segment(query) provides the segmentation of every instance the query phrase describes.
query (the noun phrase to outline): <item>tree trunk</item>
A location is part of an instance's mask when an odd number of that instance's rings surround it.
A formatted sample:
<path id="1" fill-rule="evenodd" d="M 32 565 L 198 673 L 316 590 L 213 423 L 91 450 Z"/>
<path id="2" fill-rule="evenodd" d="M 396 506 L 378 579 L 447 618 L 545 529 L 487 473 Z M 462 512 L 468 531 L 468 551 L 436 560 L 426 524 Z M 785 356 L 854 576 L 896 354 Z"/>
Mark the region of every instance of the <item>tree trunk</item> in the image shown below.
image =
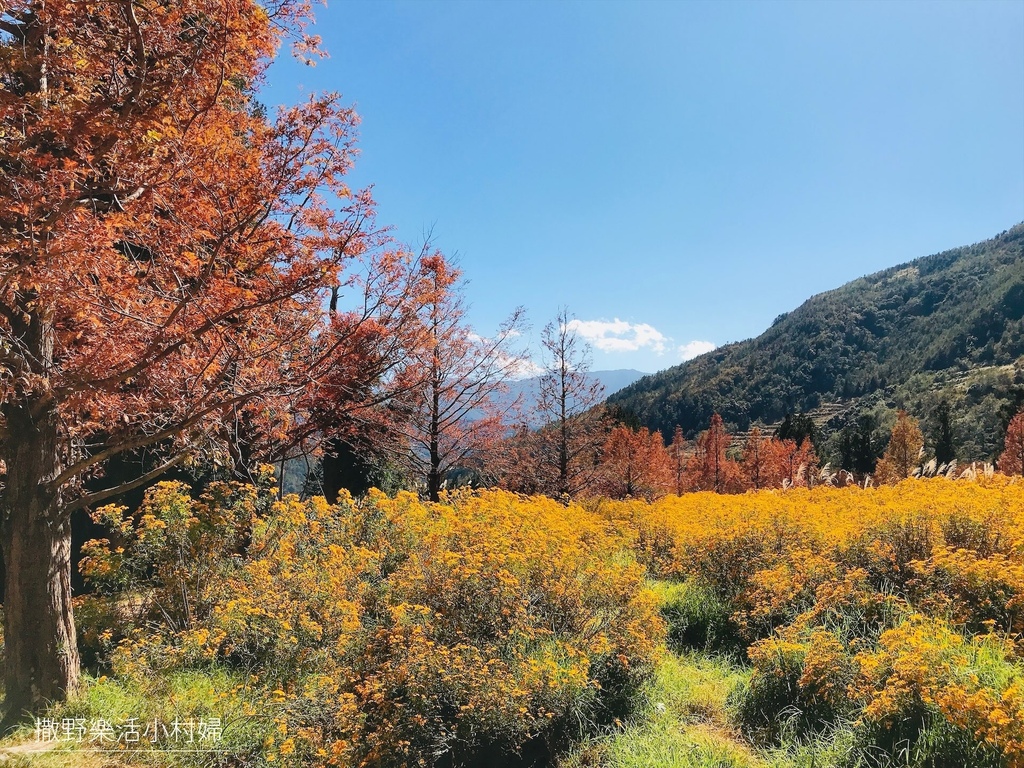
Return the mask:
<path id="1" fill-rule="evenodd" d="M 432 502 L 440 502 L 440 493 L 442 482 L 441 473 L 432 467 L 428 472 L 427 489 L 428 499 Z"/>
<path id="2" fill-rule="evenodd" d="M 433 424 L 429 447 L 429 465 L 427 475 L 427 489 L 429 501 L 440 502 L 440 492 L 443 481 L 443 474 L 441 470 L 441 463 L 442 459 L 440 451 L 439 432 L 435 419 Z"/>
<path id="3" fill-rule="evenodd" d="M 72 613 L 70 516 L 59 509 L 59 496 L 46 490 L 46 483 L 60 473 L 56 409 L 44 408 L 42 414 L 33 415 L 28 405 L 5 407 L 4 412 L 9 437 L 2 449 L 8 472 L 0 506 L 0 538 L 5 564 L 4 644 L 7 723 L 18 720 L 27 713 L 36 713 L 49 702 L 63 700 L 77 687 L 80 662 Z"/>
<path id="4" fill-rule="evenodd" d="M 441 469 L 442 456 L 440 451 L 441 425 L 441 391 L 443 382 L 439 368 L 435 361 L 432 368 L 429 438 L 429 466 L 427 476 L 427 487 L 428 497 L 431 502 L 439 502 L 443 476 Z"/>

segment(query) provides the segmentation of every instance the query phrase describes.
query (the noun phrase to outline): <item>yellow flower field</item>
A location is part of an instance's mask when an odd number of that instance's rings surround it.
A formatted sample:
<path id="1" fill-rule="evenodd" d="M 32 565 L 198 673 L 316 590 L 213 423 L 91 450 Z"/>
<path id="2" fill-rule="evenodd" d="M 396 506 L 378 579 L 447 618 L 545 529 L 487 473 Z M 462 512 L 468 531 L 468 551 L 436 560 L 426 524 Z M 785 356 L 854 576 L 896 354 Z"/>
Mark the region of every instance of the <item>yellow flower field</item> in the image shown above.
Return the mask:
<path id="1" fill-rule="evenodd" d="M 594 501 L 590 508 L 627 530 L 638 558 L 655 577 L 685 582 L 687 591 L 668 611 L 671 638 L 705 650 L 733 652 L 753 664 L 752 676 L 737 704 L 737 718 L 754 742 L 774 743 L 850 725 L 861 742 L 862 752 L 895 755 L 903 749 L 913 765 L 1024 765 L 1024 667 L 1020 659 L 1024 629 L 1024 485 L 998 475 L 969 482 L 943 479 L 909 480 L 895 486 L 799 489 L 730 496 L 707 494 L 667 497 L 653 503 Z"/>
<path id="2" fill-rule="evenodd" d="M 798 488 L 733 495 L 698 493 L 646 502 L 597 498 L 571 504 L 499 491 L 453 492 L 437 503 L 374 491 L 330 506 L 323 499 L 275 498 L 268 476 L 260 487 L 214 483 L 198 496 L 181 483 L 159 483 L 136 512 L 113 506 L 99 512 L 112 534 L 87 546 L 83 569 L 94 591 L 78 601 L 79 633 L 96 679 L 81 698 L 54 709 L 57 717 L 139 709 L 154 717 L 223 717 L 232 759 L 241 766 L 313 765 L 376 766 L 554 765 L 566 751 L 612 768 L 641 754 L 671 754 L 706 737 L 673 726 L 671 713 L 644 696 L 671 696 L 681 665 L 723 677 L 713 706 L 674 704 L 699 730 L 701 711 L 713 712 L 714 747 L 693 753 L 731 755 L 737 765 L 866 768 L 1024 767 L 1024 485 L 997 474 L 975 480 L 925 479 L 876 488 Z M 631 728 L 639 735 L 632 741 L 602 741 Z M 130 765 L 146 759 L 128 751 Z M 571 752 L 581 739 L 589 751 Z"/>

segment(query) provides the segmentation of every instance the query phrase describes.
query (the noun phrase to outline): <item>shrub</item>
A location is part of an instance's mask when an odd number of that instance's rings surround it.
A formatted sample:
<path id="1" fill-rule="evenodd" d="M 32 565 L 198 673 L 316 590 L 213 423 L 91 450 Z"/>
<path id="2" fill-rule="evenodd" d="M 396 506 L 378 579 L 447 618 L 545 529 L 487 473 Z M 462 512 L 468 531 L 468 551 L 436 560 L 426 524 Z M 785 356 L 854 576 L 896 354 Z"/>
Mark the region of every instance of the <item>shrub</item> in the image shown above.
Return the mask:
<path id="1" fill-rule="evenodd" d="M 696 650 L 738 655 L 743 646 L 738 630 L 730 615 L 730 606 L 695 582 L 691 581 L 684 583 L 662 582 L 655 584 L 661 603 L 661 615 L 667 625 L 667 639 L 669 647 L 677 651 Z"/>
<path id="2" fill-rule="evenodd" d="M 199 499 L 193 498 L 187 485 L 179 482 L 161 482 L 149 489 L 139 510 L 133 515 L 123 506 L 108 506 L 98 509 L 93 517 L 110 529 L 110 538 L 86 541 L 79 569 L 94 591 L 75 605 L 84 620 L 81 636 L 84 651 L 99 659 L 132 629 L 154 623 L 174 632 L 197 628 L 211 616 L 225 578 L 235 569 L 257 519 L 266 513 L 272 500 L 268 488 L 273 476 L 267 471 L 260 486 L 214 482 Z"/>
<path id="3" fill-rule="evenodd" d="M 941 616 L 971 632 L 978 633 L 992 628 L 1018 636 L 1024 633 L 1024 563 L 999 553 L 984 557 L 969 549 L 951 549 L 945 545 L 934 548 L 925 560 L 912 562 L 911 568 L 915 578 L 909 585 L 909 598 L 918 609 L 931 615 Z"/>
<path id="4" fill-rule="evenodd" d="M 735 598 L 736 620 L 743 636 L 748 642 L 768 636 L 777 628 L 791 623 L 801 614 L 813 608 L 816 601 L 818 588 L 836 580 L 839 566 L 831 560 L 803 548 L 786 553 L 774 567 L 767 567 L 753 572 L 746 590 Z"/>
<path id="5" fill-rule="evenodd" d="M 758 739 L 789 745 L 843 736 L 851 766 L 1023 766 L 1024 668 L 1018 660 L 1024 631 L 1024 498 L 1019 483 L 1007 477 L 977 477 L 974 481 L 910 480 L 882 488 L 822 488 L 762 492 L 730 497 L 700 494 L 662 499 L 651 504 L 631 502 L 600 506 L 599 513 L 627 526 L 640 558 L 660 575 L 686 581 L 684 585 L 664 588 L 664 612 L 672 641 L 680 646 L 714 647 L 710 639 L 721 626 L 734 628 L 754 667 L 748 684 L 735 695 L 736 715 L 746 732 Z"/>
<path id="6" fill-rule="evenodd" d="M 994 634 L 966 639 L 941 621 L 917 615 L 882 635 L 876 648 L 856 655 L 857 672 L 849 692 L 861 702 L 862 742 L 892 752 L 903 750 L 911 756 L 913 765 L 946 766 L 960 765 L 991 766 L 1024 764 L 1024 669 L 1011 661 L 1012 650 Z"/>
<path id="7" fill-rule="evenodd" d="M 186 627 L 167 620 L 159 632 L 138 627 L 111 654 L 113 669 L 122 679 L 141 679 L 186 666 L 226 664 L 249 675 L 276 710 L 278 731 L 264 743 L 265 758 L 281 764 L 454 765 L 500 761 L 525 748 L 554 749 L 582 732 L 625 713 L 640 685 L 649 678 L 664 634 L 654 595 L 645 587 L 643 572 L 609 524 L 582 509 L 541 498 L 526 500 L 507 493 L 452 494 L 442 504 L 424 504 L 408 493 L 391 498 L 375 491 L 359 502 L 344 496 L 337 505 L 289 496 L 249 522 L 250 542 L 237 558 L 224 536 L 206 549 L 182 556 L 212 563 L 219 577 L 201 591 L 204 607 Z M 161 535 L 186 541 L 213 502 L 191 502 L 179 485 L 155 491 L 146 509 L 176 509 L 175 515 L 151 516 L 167 523 Z M 111 544 L 95 547 L 112 558 L 144 551 L 153 528 L 146 511 L 135 526 L 122 523 L 123 553 Z M 182 580 L 179 571 L 153 568 L 146 582 L 156 596 Z"/>
<path id="8" fill-rule="evenodd" d="M 854 676 L 854 664 L 845 643 L 833 633 L 819 629 L 808 632 L 790 629 L 758 642 L 750 647 L 749 654 L 753 669 L 749 682 L 738 692 L 735 704 L 737 718 L 745 730 L 758 740 L 778 743 L 784 735 L 800 737 L 827 729 L 852 710 L 846 691 Z"/>

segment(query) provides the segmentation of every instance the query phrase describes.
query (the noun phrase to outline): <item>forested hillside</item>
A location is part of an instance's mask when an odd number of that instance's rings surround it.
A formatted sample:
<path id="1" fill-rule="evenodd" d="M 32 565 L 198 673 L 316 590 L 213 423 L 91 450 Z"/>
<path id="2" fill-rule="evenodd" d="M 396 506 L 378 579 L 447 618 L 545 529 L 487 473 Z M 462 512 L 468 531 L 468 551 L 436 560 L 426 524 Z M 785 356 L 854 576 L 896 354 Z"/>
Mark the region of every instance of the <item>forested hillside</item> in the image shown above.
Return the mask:
<path id="1" fill-rule="evenodd" d="M 861 414 L 871 413 L 882 430 L 897 408 L 906 408 L 922 419 L 927 437 L 935 428 L 935 411 L 943 400 L 949 404 L 960 460 L 989 459 L 997 452 L 1004 424 L 1021 400 L 1024 365 L 1024 223 L 987 241 L 925 257 L 864 277 L 810 299 L 793 311 L 782 315 L 761 336 L 724 347 L 638 381 L 608 399 L 610 403 L 635 413 L 642 423 L 669 436 L 677 424 L 689 435 L 705 428 L 713 412 L 719 412 L 730 426 L 743 431 L 753 423 L 774 424 L 790 413 L 811 412 L 823 430 L 823 442 Z"/>

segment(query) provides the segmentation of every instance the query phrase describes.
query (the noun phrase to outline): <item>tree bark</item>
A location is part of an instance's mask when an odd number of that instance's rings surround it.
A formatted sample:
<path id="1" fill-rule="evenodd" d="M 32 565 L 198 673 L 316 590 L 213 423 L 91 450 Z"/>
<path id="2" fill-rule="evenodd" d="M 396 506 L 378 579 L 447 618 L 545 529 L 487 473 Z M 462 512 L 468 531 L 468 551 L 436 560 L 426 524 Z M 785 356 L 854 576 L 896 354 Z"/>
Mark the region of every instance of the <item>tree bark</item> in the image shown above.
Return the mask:
<path id="1" fill-rule="evenodd" d="M 441 469 L 440 439 L 441 435 L 441 389 L 443 384 L 440 372 L 435 362 L 432 372 L 431 404 L 429 434 L 429 466 L 427 476 L 427 489 L 429 501 L 439 502 L 443 476 Z"/>
<path id="2" fill-rule="evenodd" d="M 4 407 L 8 437 L 3 448 L 8 473 L 0 507 L 0 538 L 5 566 L 4 638 L 6 699 L 6 723 L 16 721 L 29 713 L 36 713 L 49 702 L 64 700 L 78 685 L 80 662 L 72 610 L 70 516 L 59 509 L 59 495 L 47 489 L 47 483 L 60 473 L 57 413 L 51 408 L 34 415 L 26 405 Z"/>
<path id="3" fill-rule="evenodd" d="M 428 499 L 433 502 L 440 502 L 440 492 L 443 481 L 443 474 L 440 469 L 441 459 L 438 436 L 435 433 L 431 438 L 429 449 L 429 466 L 427 474 L 427 489 Z"/>

